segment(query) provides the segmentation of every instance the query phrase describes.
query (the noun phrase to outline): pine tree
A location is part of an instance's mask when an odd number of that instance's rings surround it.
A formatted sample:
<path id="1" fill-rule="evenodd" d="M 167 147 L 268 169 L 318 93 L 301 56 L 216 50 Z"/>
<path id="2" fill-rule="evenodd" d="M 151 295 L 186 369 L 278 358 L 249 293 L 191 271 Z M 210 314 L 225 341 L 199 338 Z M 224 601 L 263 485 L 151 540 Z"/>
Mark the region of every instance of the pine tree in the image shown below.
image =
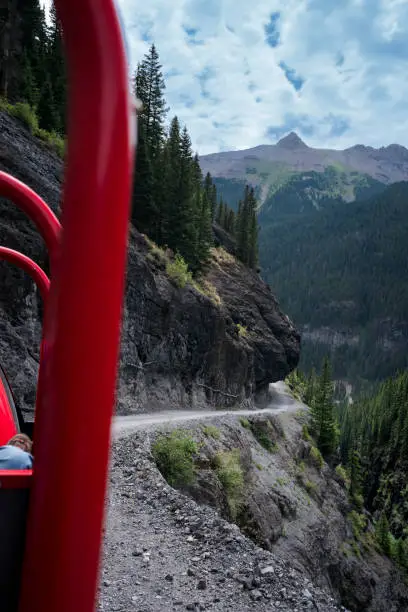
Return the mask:
<path id="1" fill-rule="evenodd" d="M 179 183 L 177 193 L 177 203 L 174 213 L 174 235 L 178 250 L 189 265 L 194 267 L 196 260 L 197 235 L 196 231 L 198 218 L 201 218 L 201 211 L 196 211 L 194 206 L 194 198 L 195 194 L 194 183 L 194 170 L 191 146 L 191 141 L 186 127 L 184 127 L 181 134 L 180 141 L 180 172 Z"/>
<path id="2" fill-rule="evenodd" d="M 211 213 L 209 204 L 206 193 L 202 186 L 202 174 L 197 153 L 194 158 L 192 167 L 194 195 L 194 206 L 196 225 L 196 240 L 195 259 L 191 268 L 195 271 L 199 270 L 209 260 L 210 248 L 213 242 Z"/>
<path id="3" fill-rule="evenodd" d="M 157 217 L 154 228 L 146 228 L 146 232 L 152 234 L 155 240 L 162 244 L 166 242 L 169 225 L 169 204 L 170 196 L 167 192 L 167 187 L 173 189 L 174 183 L 168 185 L 169 177 L 178 161 L 170 159 L 172 152 L 165 142 L 165 129 L 164 125 L 167 111 L 164 95 L 165 85 L 161 70 L 158 53 L 154 44 L 153 44 L 141 63 L 138 64 L 133 83 L 135 96 L 141 100 L 143 107 L 139 117 L 139 129 L 143 136 L 142 147 L 146 148 L 142 154 L 150 167 L 149 171 L 144 170 L 142 179 L 146 183 L 141 188 L 145 195 L 145 202 L 149 202 L 148 206 Z M 136 174 L 139 155 L 137 150 L 136 157 Z M 133 197 L 133 203 L 137 202 L 138 194 Z M 146 193 L 149 188 L 150 194 Z"/>
<path id="4" fill-rule="evenodd" d="M 249 259 L 249 246 L 250 224 L 250 200 L 249 187 L 247 184 L 244 191 L 244 198 L 242 202 L 240 202 L 237 224 L 237 253 L 239 258 L 243 263 L 247 264 Z"/>
<path id="5" fill-rule="evenodd" d="M 145 127 L 143 123 L 139 121 L 138 132 L 137 159 L 134 176 L 134 183 L 132 201 L 132 222 L 138 230 L 142 233 L 148 234 L 153 240 L 158 241 L 159 235 L 159 226 L 158 211 L 153 196 L 153 177 L 151 165 L 148 153 L 145 132 Z"/>
<path id="6" fill-rule="evenodd" d="M 227 208 L 226 219 L 226 224 L 225 228 L 229 233 L 233 235 L 234 234 L 235 226 L 235 213 L 233 209 L 229 208 Z"/>
<path id="7" fill-rule="evenodd" d="M 54 99 L 54 94 L 52 85 L 49 76 L 47 75 L 40 92 L 37 110 L 40 129 L 41 128 L 51 132 L 55 130 L 59 124 L 59 118 Z"/>
<path id="8" fill-rule="evenodd" d="M 178 190 L 180 182 L 181 170 L 181 158 L 180 125 L 177 116 L 172 119 L 169 132 L 169 136 L 165 144 L 165 151 L 162 164 L 163 172 L 162 183 L 163 189 L 161 207 L 161 215 L 163 219 L 163 235 L 161 239 L 163 243 L 168 245 L 176 253 L 178 246 L 178 237 L 179 229 L 175 227 L 175 219 L 177 215 L 178 201 Z"/>
<path id="9" fill-rule="evenodd" d="M 154 44 L 152 44 L 147 54 L 145 54 L 143 61 L 138 64 L 134 79 L 134 86 L 135 94 L 141 101 L 143 105 L 141 113 L 141 119 L 144 124 L 145 129 L 146 141 L 150 158 L 154 165 L 159 156 L 164 137 L 164 127 L 165 117 L 167 113 L 166 104 L 164 97 L 165 84 L 161 70 L 162 67 L 159 61 L 159 56 Z"/>
<path id="10" fill-rule="evenodd" d="M 307 406 L 312 407 L 312 403 L 314 402 L 316 390 L 316 372 L 314 368 L 313 368 L 307 380 L 304 401 Z"/>
<path id="11" fill-rule="evenodd" d="M 19 55 L 22 51 L 21 44 L 21 22 L 19 13 L 17 0 L 10 0 L 0 13 L 0 96 L 6 99 L 14 99 L 18 88 L 19 60 Z"/>
<path id="12" fill-rule="evenodd" d="M 44 11 L 41 6 L 39 0 L 18 0 L 18 9 L 20 17 L 21 31 L 21 39 L 22 51 L 24 51 L 30 64 L 33 76 L 38 87 L 42 87 L 47 75 L 47 50 L 48 44 L 46 20 Z M 22 53 L 20 56 L 20 66 L 22 63 Z"/>
<path id="13" fill-rule="evenodd" d="M 353 449 L 350 454 L 349 466 L 350 476 L 350 484 L 349 493 L 352 500 L 356 505 L 360 510 L 363 504 L 362 491 L 362 476 L 361 461 L 360 454 L 357 449 Z"/>
<path id="14" fill-rule="evenodd" d="M 396 551 L 396 559 L 400 567 L 407 569 L 408 567 L 408 552 L 407 541 L 402 538 L 402 537 L 397 540 Z"/>
<path id="15" fill-rule="evenodd" d="M 312 430 L 316 438 L 318 447 L 324 456 L 330 456 L 335 452 L 338 442 L 338 433 L 336 420 L 334 415 L 333 396 L 333 384 L 331 378 L 331 371 L 329 359 L 325 358 L 323 362 L 322 374 L 319 379 L 315 402 L 313 402 L 311 413 L 312 421 Z"/>
<path id="16" fill-rule="evenodd" d="M 375 527 L 376 535 L 377 540 L 383 551 L 386 555 L 390 555 L 391 550 L 390 539 L 389 523 L 385 512 L 382 512 L 380 518 Z"/>
<path id="17" fill-rule="evenodd" d="M 210 192 L 210 196 L 209 201 L 210 199 L 211 216 L 212 221 L 215 217 L 217 206 L 217 192 L 216 185 L 212 184 Z"/>
<path id="18" fill-rule="evenodd" d="M 249 267 L 253 269 L 257 267 L 258 263 L 258 226 L 256 212 L 256 201 L 254 193 L 254 189 L 252 188 L 249 193 L 249 222 L 248 249 L 248 263 Z"/>
<path id="19" fill-rule="evenodd" d="M 37 106 L 40 96 L 40 92 L 36 80 L 34 76 L 32 67 L 27 54 L 26 50 L 24 50 L 21 57 L 21 69 L 19 89 L 19 97 L 21 101 L 26 102 L 33 108 Z"/>
<path id="20" fill-rule="evenodd" d="M 66 116 L 67 94 L 67 78 L 62 29 L 61 23 L 57 16 L 54 4 L 53 4 L 50 11 L 51 25 L 49 33 L 49 40 L 47 58 L 48 71 L 50 76 L 53 90 L 53 99 L 56 116 L 56 122 L 55 129 L 63 135 L 66 130 Z"/>
<path id="21" fill-rule="evenodd" d="M 204 266 L 208 261 L 210 253 L 210 248 L 213 244 L 212 227 L 212 220 L 211 216 L 212 212 L 211 208 L 204 194 L 201 194 L 201 205 L 200 214 L 198 220 L 198 231 L 197 254 L 197 260 L 193 269 L 196 270 Z"/>

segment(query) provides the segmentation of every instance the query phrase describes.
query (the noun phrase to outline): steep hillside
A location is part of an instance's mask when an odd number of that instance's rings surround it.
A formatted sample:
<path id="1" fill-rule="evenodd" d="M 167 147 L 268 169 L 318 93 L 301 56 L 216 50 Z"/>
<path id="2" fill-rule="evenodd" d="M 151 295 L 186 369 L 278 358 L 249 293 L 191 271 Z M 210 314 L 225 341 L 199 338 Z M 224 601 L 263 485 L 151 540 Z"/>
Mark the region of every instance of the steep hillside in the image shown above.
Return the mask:
<path id="1" fill-rule="evenodd" d="M 229 406 L 251 401 L 255 395 L 262 394 L 270 382 L 284 378 L 299 360 L 300 336 L 287 317 L 281 311 L 269 288 L 255 272 L 250 271 L 220 248 L 213 250 L 210 265 L 206 275 L 195 282 L 178 267 L 171 253 L 161 250 L 132 228 L 129 244 L 127 287 L 118 396 L 119 411 L 126 412 L 186 407 Z M 33 409 L 41 325 L 42 303 L 32 283 L 22 272 L 3 262 L 0 266 L 0 356 L 22 409 L 28 411 Z M 4 113 L 0 113 L 0 167 L 33 187 L 58 214 L 62 172 L 62 162 L 39 140 L 33 138 L 24 126 Z M 46 267 L 46 253 L 41 239 L 30 222 L 12 205 L 2 200 L 0 204 L 0 243 L 23 251 L 40 264 Z"/>
<path id="2" fill-rule="evenodd" d="M 106 551 L 110 564 L 104 575 L 110 585 L 102 591 L 104 603 L 112 602 L 118 591 L 120 575 L 145 575 L 135 599 L 138 603 L 148 596 L 149 605 L 146 609 L 168 609 L 175 594 L 192 609 L 207 609 L 212 599 L 216 610 L 292 610 L 312 609 L 326 612 L 341 604 L 353 612 L 402 612 L 408 606 L 408 591 L 401 574 L 390 560 L 378 551 L 370 515 L 354 513 L 344 482 L 329 466 L 320 461 L 310 441 L 303 439 L 302 424 L 307 418 L 301 406 L 293 402 L 293 409 L 280 415 L 214 417 L 211 421 L 185 423 L 182 430 L 163 423 L 159 431 L 151 428 L 123 441 L 117 456 L 114 483 L 121 483 L 122 499 L 117 491 L 110 512 L 109 526 L 115 526 Z M 133 546 L 144 552 L 130 554 L 119 542 L 124 539 L 123 527 L 130 519 L 138 528 Z M 173 488 L 155 476 L 154 458 Z M 150 593 L 159 587 L 160 605 L 154 603 L 146 592 Z M 207 584 L 202 593 L 194 592 L 199 579 Z M 316 585 L 333 598 L 334 602 L 316 593 Z M 123 597 L 129 597 L 132 591 L 125 584 Z M 169 586 L 163 578 L 168 571 L 172 575 Z M 224 521 L 239 527 L 240 532 L 228 527 Z M 171 449 L 179 449 L 165 461 Z M 179 551 L 175 559 L 169 548 Z M 186 494 L 193 498 L 196 503 L 186 500 Z M 141 496 L 142 505 L 134 503 Z"/>
<path id="3" fill-rule="evenodd" d="M 318 215 L 309 214 L 290 222 L 265 225 L 260 232 L 260 258 L 263 275 L 280 297 L 289 314 L 302 329 L 303 346 L 302 357 L 304 366 L 319 365 L 322 355 L 331 350 L 336 376 L 354 379 L 358 376 L 372 380 L 390 375 L 398 368 L 407 367 L 408 325 L 408 288 L 405 278 L 408 260 L 408 183 L 398 183 L 387 188 L 385 192 L 366 202 L 352 204 L 352 209 L 340 204 Z"/>

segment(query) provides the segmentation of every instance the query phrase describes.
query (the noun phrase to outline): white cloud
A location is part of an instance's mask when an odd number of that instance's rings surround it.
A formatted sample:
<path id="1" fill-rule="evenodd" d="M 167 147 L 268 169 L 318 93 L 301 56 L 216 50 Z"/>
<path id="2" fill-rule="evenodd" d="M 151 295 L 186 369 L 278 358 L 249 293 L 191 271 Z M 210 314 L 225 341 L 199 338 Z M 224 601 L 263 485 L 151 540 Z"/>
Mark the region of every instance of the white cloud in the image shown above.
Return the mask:
<path id="1" fill-rule="evenodd" d="M 267 132 L 279 134 L 294 129 L 311 145 L 343 148 L 359 142 L 376 146 L 397 142 L 408 145 L 408 0 L 298 0 L 151 0 L 142 4 L 129 0 L 117 0 L 125 24 L 132 70 L 148 49 L 151 39 L 156 43 L 166 77 L 166 98 L 171 109 L 170 116 L 177 114 L 187 125 L 195 148 L 203 154 L 220 150 L 246 148 L 268 142 Z M 265 30 L 272 13 L 281 13 L 273 22 L 279 31 L 269 39 L 280 43 L 272 47 L 267 44 Z M 282 61 L 290 69 L 303 86 L 297 91 L 279 66 Z M 190 44 L 184 28 L 198 30 L 194 38 L 203 44 Z M 205 98 L 198 75 L 205 70 L 210 76 L 205 81 Z"/>

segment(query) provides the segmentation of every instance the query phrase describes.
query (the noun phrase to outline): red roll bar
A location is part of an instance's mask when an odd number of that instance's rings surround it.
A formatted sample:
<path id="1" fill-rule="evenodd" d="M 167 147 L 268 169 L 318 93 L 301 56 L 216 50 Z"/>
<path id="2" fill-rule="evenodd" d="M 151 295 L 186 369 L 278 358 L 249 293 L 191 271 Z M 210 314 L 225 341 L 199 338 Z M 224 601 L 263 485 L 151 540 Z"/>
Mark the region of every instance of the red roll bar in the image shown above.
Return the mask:
<path id="1" fill-rule="evenodd" d="M 68 150 L 62 213 L 63 232 L 59 255 L 53 272 L 44 325 L 45 344 L 41 362 L 37 400 L 35 435 L 36 453 L 29 513 L 20 612 L 94 612 L 95 606 L 109 453 L 110 429 L 114 405 L 126 258 L 131 180 L 133 161 L 131 109 L 125 53 L 119 24 L 112 0 L 54 0 L 62 23 L 68 60 L 69 88 Z"/>
<path id="2" fill-rule="evenodd" d="M 50 282 L 44 271 L 32 260 L 23 254 L 10 248 L 0 246 L 0 260 L 7 261 L 16 265 L 28 273 L 37 285 L 42 297 L 45 303 L 48 294 Z"/>
<path id="3" fill-rule="evenodd" d="M 31 189 L 23 183 L 4 172 L 0 170 L 0 196 L 9 199 L 22 210 L 27 213 L 36 226 L 43 238 L 49 251 L 51 268 L 52 273 L 56 262 L 60 238 L 61 226 L 56 216 L 45 202 Z"/>

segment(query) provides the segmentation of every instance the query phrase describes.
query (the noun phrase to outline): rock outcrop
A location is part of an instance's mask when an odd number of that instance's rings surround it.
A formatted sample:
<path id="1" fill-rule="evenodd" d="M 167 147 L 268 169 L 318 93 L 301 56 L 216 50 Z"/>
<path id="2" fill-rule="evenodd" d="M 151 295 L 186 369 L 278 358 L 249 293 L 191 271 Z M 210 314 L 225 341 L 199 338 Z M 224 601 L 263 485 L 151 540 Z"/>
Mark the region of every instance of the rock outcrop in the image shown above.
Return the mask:
<path id="1" fill-rule="evenodd" d="M 159 249 L 133 228 L 130 233 L 126 294 L 121 355 L 120 383 L 118 390 L 118 411 L 124 413 L 169 408 L 239 405 L 250 402 L 257 395 L 262 397 L 269 383 L 283 378 L 297 365 L 301 338 L 290 321 L 281 311 L 268 286 L 221 248 L 213 249 L 212 259 L 206 275 L 197 282 L 188 282 L 182 289 L 168 271 L 171 255 Z M 0 358 L 10 379 L 17 400 L 25 412 L 33 409 L 41 327 L 42 304 L 34 285 L 23 273 L 7 264 L 1 264 L 0 269 Z M 61 161 L 14 119 L 0 112 L 0 167 L 33 187 L 58 215 L 63 167 Z M 31 223 L 12 204 L 0 201 L 0 244 L 21 250 L 43 266 L 48 264 L 42 240 Z"/>

